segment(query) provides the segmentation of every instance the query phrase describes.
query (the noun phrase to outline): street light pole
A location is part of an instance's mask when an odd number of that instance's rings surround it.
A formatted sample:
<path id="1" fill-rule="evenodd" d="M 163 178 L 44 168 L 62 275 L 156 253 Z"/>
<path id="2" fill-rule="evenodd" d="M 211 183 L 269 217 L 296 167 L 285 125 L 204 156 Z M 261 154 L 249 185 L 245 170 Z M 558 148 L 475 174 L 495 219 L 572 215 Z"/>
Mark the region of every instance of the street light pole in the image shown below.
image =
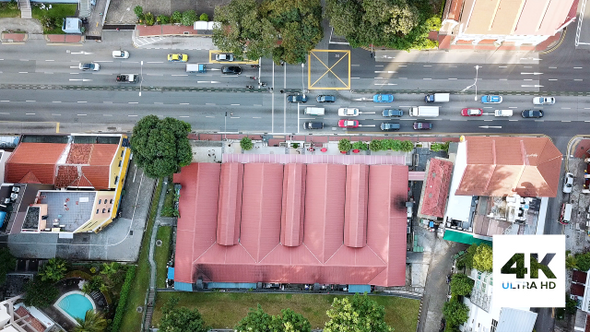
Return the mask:
<path id="1" fill-rule="evenodd" d="M 474 100 L 477 101 L 478 99 L 477 94 L 478 96 L 478 89 L 477 85 L 478 75 L 478 71 L 480 67 L 481 66 L 477 65 L 475 67 L 476 71 L 475 84 L 474 82 L 475 88 L 475 95 Z"/>
<path id="2" fill-rule="evenodd" d="M 140 79 L 141 77 L 140 83 L 140 87 L 139 96 L 143 95 L 142 94 L 142 89 L 143 73 L 143 61 L 141 61 L 140 64 Z"/>
<path id="3" fill-rule="evenodd" d="M 302 94 L 305 94 L 304 76 L 304 70 L 305 64 L 303 63 L 301 64 L 302 70 Z"/>
<path id="4" fill-rule="evenodd" d="M 227 112 L 225 112 L 225 120 L 224 131 L 225 139 L 224 139 L 226 142 L 227 138 Z"/>

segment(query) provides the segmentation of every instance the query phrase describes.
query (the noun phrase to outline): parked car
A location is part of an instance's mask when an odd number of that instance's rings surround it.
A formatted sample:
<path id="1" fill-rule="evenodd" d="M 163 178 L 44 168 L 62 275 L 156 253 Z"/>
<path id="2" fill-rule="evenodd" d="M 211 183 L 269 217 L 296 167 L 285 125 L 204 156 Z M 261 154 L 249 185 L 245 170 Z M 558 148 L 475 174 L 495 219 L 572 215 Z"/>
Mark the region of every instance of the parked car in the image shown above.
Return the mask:
<path id="1" fill-rule="evenodd" d="M 242 71 L 241 67 L 237 66 L 223 66 L 222 68 L 222 72 L 223 74 L 232 75 L 239 75 L 243 72 Z"/>
<path id="2" fill-rule="evenodd" d="M 573 188 L 574 178 L 573 174 L 568 172 L 569 173 L 566 173 L 564 178 L 563 193 L 567 193 L 567 194 L 571 193 Z"/>
<path id="3" fill-rule="evenodd" d="M 303 124 L 303 128 L 306 129 L 323 129 L 324 127 L 324 123 L 322 122 L 306 122 Z"/>
<path id="4" fill-rule="evenodd" d="M 483 110 L 478 108 L 464 108 L 463 110 L 462 108 L 461 115 L 464 116 L 480 116 L 483 114 Z"/>
<path id="5" fill-rule="evenodd" d="M 186 54 L 168 54 L 167 58 L 169 62 L 187 62 L 188 60 L 188 55 Z"/>
<path id="6" fill-rule="evenodd" d="M 384 111 L 383 109 L 382 115 L 385 117 L 399 117 L 403 116 L 404 113 L 403 110 L 395 109 L 385 109 Z"/>
<path id="7" fill-rule="evenodd" d="M 433 126 L 432 123 L 428 122 L 414 122 L 413 125 L 413 129 L 418 130 L 428 130 L 432 129 Z"/>
<path id="8" fill-rule="evenodd" d="M 381 123 L 380 128 L 383 131 L 391 131 L 398 130 L 401 128 L 399 123 L 386 122 L 382 122 L 384 123 Z"/>
<path id="9" fill-rule="evenodd" d="M 542 110 L 523 110 L 521 114 L 523 118 L 539 118 L 543 117 L 544 114 Z"/>
<path id="10" fill-rule="evenodd" d="M 331 95 L 319 95 L 316 99 L 317 102 L 320 103 L 331 103 L 335 102 L 335 97 Z"/>
<path id="11" fill-rule="evenodd" d="M 79 69 L 84 71 L 89 70 L 97 71 L 100 69 L 100 65 L 97 63 L 91 62 L 93 63 L 79 63 Z"/>
<path id="12" fill-rule="evenodd" d="M 233 54 L 229 53 L 216 53 L 215 56 L 215 60 L 217 61 L 230 62 L 234 61 L 234 57 Z"/>
<path id="13" fill-rule="evenodd" d="M 309 98 L 305 95 L 289 95 L 287 98 L 288 101 L 292 103 L 300 102 L 302 103 L 306 103 L 308 99 Z"/>
<path id="14" fill-rule="evenodd" d="M 534 97 L 533 100 L 533 104 L 536 105 L 551 105 L 555 104 L 555 98 L 553 97 Z"/>
<path id="15" fill-rule="evenodd" d="M 394 96 L 391 94 L 375 94 L 373 97 L 373 101 L 377 103 L 390 103 L 394 101 Z"/>
<path id="16" fill-rule="evenodd" d="M 129 52 L 121 50 L 115 50 L 117 51 L 112 51 L 112 57 L 115 58 L 122 58 L 124 59 L 129 58 Z"/>
<path id="17" fill-rule="evenodd" d="M 481 97 L 481 102 L 485 104 L 497 104 L 502 103 L 503 99 L 501 96 L 497 95 L 485 95 Z"/>
<path id="18" fill-rule="evenodd" d="M 339 108 L 338 111 L 338 115 L 341 116 L 358 116 L 359 114 L 359 109 L 357 108 Z"/>
<path id="19" fill-rule="evenodd" d="M 338 125 L 341 128 L 355 128 L 359 127 L 359 121 L 357 120 L 339 120 Z"/>

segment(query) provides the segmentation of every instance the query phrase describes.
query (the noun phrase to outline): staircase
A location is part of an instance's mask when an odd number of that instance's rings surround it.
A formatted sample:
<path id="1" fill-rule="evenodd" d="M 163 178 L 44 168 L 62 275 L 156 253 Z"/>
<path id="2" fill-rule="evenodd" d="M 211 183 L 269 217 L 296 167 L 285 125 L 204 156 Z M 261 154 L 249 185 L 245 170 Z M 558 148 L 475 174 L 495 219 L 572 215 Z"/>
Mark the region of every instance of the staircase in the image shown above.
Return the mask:
<path id="1" fill-rule="evenodd" d="M 144 322 L 144 331 L 149 331 L 151 326 L 151 324 L 154 308 L 155 302 L 156 292 L 154 288 L 150 288 L 148 295 L 147 302 L 147 307 Z"/>
<path id="2" fill-rule="evenodd" d="M 29 0 L 18 0 L 18 4 L 19 8 L 21 11 L 21 18 L 26 18 L 30 19 L 32 18 L 32 14 L 30 2 Z"/>

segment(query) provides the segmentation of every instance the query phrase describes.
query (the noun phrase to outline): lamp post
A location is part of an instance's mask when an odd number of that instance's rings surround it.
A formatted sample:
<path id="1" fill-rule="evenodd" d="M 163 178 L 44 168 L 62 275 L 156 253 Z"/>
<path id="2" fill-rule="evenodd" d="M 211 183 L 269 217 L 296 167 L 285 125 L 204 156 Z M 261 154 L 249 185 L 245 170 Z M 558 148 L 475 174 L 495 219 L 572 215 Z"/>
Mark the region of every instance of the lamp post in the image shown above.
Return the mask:
<path id="1" fill-rule="evenodd" d="M 227 112 L 225 112 L 225 120 L 224 131 L 225 139 L 223 140 L 227 140 Z"/>
<path id="2" fill-rule="evenodd" d="M 303 63 L 301 64 L 302 70 L 302 94 L 305 94 L 304 76 L 304 70 L 305 64 Z"/>
<path id="3" fill-rule="evenodd" d="M 478 91 L 477 85 L 478 75 L 478 71 L 480 67 L 481 66 L 477 65 L 475 66 L 476 72 L 475 81 L 474 86 L 475 84 L 475 95 L 474 100 L 477 101 L 478 97 L 477 99 Z"/>
<path id="4" fill-rule="evenodd" d="M 140 87 L 139 96 L 143 95 L 142 94 L 142 89 L 143 73 L 143 61 L 141 61 L 140 64 L 140 79 L 141 77 L 140 83 Z"/>

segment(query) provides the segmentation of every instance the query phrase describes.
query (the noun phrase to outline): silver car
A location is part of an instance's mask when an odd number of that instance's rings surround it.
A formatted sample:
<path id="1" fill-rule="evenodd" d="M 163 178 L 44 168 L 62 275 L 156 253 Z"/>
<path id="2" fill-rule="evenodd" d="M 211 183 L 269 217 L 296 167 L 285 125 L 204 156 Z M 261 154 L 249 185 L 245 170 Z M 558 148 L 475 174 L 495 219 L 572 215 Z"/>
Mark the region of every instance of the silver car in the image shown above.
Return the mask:
<path id="1" fill-rule="evenodd" d="M 556 101 L 554 97 L 534 97 L 533 100 L 533 104 L 536 105 L 551 105 L 555 104 L 555 100 Z"/>
<path id="2" fill-rule="evenodd" d="M 216 61 L 230 62 L 234 61 L 234 57 L 233 54 L 229 53 L 216 53 L 215 56 Z"/>

